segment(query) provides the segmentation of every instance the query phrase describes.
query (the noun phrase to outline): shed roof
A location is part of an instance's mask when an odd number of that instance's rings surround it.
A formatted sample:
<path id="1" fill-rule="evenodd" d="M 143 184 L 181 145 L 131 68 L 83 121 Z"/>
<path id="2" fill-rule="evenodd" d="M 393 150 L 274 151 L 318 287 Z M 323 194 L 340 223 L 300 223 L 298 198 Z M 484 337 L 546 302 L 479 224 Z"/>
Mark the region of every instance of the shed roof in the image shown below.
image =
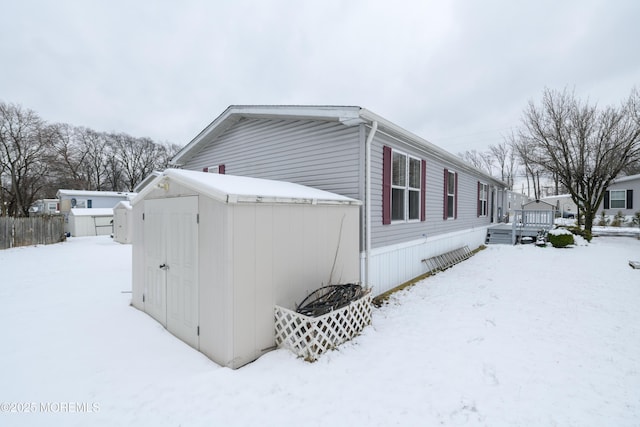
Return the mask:
<path id="1" fill-rule="evenodd" d="M 555 208 L 555 205 L 552 204 L 544 201 L 542 200 L 532 200 L 534 201 L 525 202 L 523 205 L 523 207 L 527 207 L 531 205 L 546 205 L 546 206 L 551 208 Z"/>
<path id="2" fill-rule="evenodd" d="M 113 208 L 72 208 L 70 211 L 70 215 L 77 216 L 113 216 Z"/>
<path id="3" fill-rule="evenodd" d="M 131 210 L 132 208 L 130 201 L 120 201 L 114 206 L 113 210 L 120 209 Z"/>
<path id="4" fill-rule="evenodd" d="M 132 198 L 136 193 L 125 192 L 105 191 L 98 191 L 78 190 L 60 189 L 57 193 L 57 197 L 64 196 L 70 196 L 93 197 L 119 197 Z"/>
<path id="5" fill-rule="evenodd" d="M 151 184 L 147 186 L 130 202 L 134 205 L 143 200 L 149 192 L 159 189 L 168 189 L 173 181 L 197 192 L 226 203 L 285 203 L 308 204 L 351 204 L 360 205 L 361 201 L 344 196 L 310 187 L 288 182 L 222 174 L 215 174 L 197 171 L 191 171 L 176 169 L 167 169 L 158 176 Z"/>

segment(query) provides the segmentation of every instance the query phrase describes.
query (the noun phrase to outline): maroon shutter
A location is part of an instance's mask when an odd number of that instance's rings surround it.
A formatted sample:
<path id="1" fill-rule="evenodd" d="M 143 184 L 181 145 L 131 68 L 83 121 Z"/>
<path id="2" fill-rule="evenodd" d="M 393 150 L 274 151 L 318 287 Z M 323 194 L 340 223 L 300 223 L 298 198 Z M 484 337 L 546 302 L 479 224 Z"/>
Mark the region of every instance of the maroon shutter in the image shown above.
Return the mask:
<path id="1" fill-rule="evenodd" d="M 204 167 L 203 170 L 203 172 L 208 172 L 209 170 L 209 168 L 208 167 Z"/>
<path id="2" fill-rule="evenodd" d="M 453 175 L 455 176 L 454 191 L 454 219 L 457 219 L 458 207 L 458 174 L 457 172 Z"/>
<path id="3" fill-rule="evenodd" d="M 226 165 L 222 164 L 218 166 L 218 173 L 221 174 L 225 174 L 225 166 Z"/>
<path id="4" fill-rule="evenodd" d="M 479 218 L 482 214 L 482 204 L 480 196 L 481 196 L 481 184 L 478 180 L 477 187 L 477 204 L 478 206 L 477 211 L 477 215 Z"/>
<path id="5" fill-rule="evenodd" d="M 382 218 L 383 224 L 391 224 L 391 183 L 392 151 L 390 147 L 384 145 L 383 150 L 383 166 L 382 207 Z"/>
<path id="6" fill-rule="evenodd" d="M 425 222 L 426 218 L 426 160 L 421 160 L 421 196 L 420 194 L 421 200 L 421 213 L 420 220 Z"/>
<path id="7" fill-rule="evenodd" d="M 447 221 L 448 215 L 448 169 L 444 168 L 444 200 L 443 219 Z"/>

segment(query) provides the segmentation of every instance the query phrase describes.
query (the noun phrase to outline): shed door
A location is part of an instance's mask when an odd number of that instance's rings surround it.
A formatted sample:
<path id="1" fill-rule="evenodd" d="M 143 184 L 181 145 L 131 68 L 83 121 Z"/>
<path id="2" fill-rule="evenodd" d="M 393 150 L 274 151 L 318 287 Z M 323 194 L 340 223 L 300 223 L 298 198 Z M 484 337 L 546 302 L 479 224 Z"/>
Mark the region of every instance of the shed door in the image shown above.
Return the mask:
<path id="1" fill-rule="evenodd" d="M 150 200 L 145 201 L 144 233 L 145 237 L 145 311 L 161 323 L 173 334 L 198 349 L 198 292 L 197 255 L 198 241 L 197 224 L 198 202 L 197 196 Z"/>

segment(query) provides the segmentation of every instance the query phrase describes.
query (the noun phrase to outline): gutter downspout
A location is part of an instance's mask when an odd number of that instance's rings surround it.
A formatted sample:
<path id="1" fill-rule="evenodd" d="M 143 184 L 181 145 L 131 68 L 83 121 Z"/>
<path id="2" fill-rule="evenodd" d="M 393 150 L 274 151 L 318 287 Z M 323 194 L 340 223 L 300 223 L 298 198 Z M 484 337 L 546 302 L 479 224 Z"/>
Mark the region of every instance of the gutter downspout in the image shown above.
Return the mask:
<path id="1" fill-rule="evenodd" d="M 370 265 L 371 239 L 371 145 L 378 128 L 378 122 L 373 119 L 371 129 L 367 137 L 365 144 L 365 280 L 364 284 L 370 287 Z"/>

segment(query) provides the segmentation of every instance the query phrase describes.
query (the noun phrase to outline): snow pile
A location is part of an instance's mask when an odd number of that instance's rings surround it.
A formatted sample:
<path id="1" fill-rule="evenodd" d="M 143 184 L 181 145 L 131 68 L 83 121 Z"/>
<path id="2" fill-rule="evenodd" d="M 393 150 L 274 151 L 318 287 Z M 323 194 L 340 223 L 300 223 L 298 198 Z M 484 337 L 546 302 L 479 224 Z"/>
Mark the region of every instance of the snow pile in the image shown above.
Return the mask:
<path id="1" fill-rule="evenodd" d="M 572 235 L 573 233 L 565 228 L 557 228 L 549 231 L 548 234 L 560 236 L 558 235 Z"/>
<path id="2" fill-rule="evenodd" d="M 129 306 L 131 283 L 131 248 L 102 237 L 72 238 L 61 244 L 0 251 L 0 307 L 2 386 L 0 390 L 0 426 L 101 426 L 124 425 L 149 426 L 360 426 L 416 425 L 425 426 L 637 426 L 640 415 L 640 271 L 630 268 L 627 260 L 639 258 L 640 241 L 632 238 L 596 237 L 591 244 L 563 251 L 538 248 L 533 245 L 492 245 L 470 259 L 393 296 L 389 303 L 373 313 L 373 325 L 352 341 L 322 356 L 315 364 L 305 362 L 286 350 L 277 350 L 236 371 L 220 367 L 174 337 L 149 316 Z"/>

